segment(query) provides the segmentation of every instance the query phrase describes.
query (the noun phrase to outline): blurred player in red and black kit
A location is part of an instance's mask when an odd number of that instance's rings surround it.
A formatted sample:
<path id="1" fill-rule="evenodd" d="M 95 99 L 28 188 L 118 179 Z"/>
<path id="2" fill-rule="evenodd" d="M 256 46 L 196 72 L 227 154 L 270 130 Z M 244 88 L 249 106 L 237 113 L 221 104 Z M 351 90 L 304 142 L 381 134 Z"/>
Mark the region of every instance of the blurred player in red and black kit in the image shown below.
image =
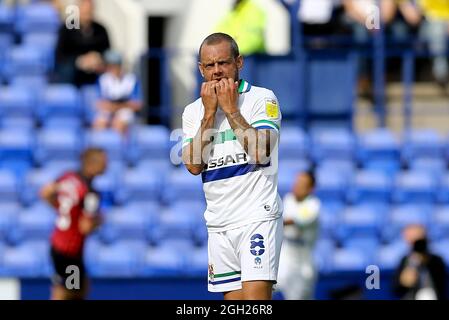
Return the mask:
<path id="1" fill-rule="evenodd" d="M 91 148 L 84 151 L 81 157 L 81 170 L 77 172 L 67 172 L 54 182 L 45 185 L 40 192 L 41 197 L 57 210 L 56 226 L 51 238 L 51 254 L 55 270 L 55 274 L 52 280 L 53 284 L 51 298 L 55 300 L 62 300 L 83 299 L 87 296 L 88 286 L 83 259 L 83 248 L 85 238 L 99 226 L 101 222 L 99 211 L 99 195 L 91 188 L 91 183 L 94 177 L 101 174 L 106 170 L 107 158 L 103 149 Z M 68 271 L 67 266 L 77 266 L 79 270 L 79 288 L 69 288 L 66 284 L 66 280 L 73 275 L 73 271 Z"/>

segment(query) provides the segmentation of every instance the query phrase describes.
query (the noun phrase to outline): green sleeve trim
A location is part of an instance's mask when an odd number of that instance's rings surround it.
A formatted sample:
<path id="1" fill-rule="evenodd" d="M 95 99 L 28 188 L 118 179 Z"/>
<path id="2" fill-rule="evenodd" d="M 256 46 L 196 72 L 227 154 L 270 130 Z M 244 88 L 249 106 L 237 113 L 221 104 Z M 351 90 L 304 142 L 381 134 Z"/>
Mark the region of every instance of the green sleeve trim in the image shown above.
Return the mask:
<path id="1" fill-rule="evenodd" d="M 267 120 L 260 120 L 258 121 L 257 121 L 251 124 L 253 126 L 259 124 L 267 124 L 273 126 L 278 130 L 280 129 L 278 125 L 275 123 L 271 121 Z"/>

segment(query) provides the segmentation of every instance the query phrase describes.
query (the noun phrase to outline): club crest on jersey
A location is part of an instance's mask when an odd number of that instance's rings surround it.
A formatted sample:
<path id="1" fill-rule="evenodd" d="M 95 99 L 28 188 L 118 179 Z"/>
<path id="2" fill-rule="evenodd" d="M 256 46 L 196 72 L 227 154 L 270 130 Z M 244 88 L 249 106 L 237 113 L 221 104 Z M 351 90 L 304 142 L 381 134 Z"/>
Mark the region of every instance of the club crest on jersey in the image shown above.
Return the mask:
<path id="1" fill-rule="evenodd" d="M 262 235 L 258 234 L 254 234 L 250 239 L 251 240 L 250 245 L 250 251 L 252 255 L 256 256 L 260 256 L 265 252 L 264 239 Z"/>
<path id="2" fill-rule="evenodd" d="M 209 280 L 212 281 L 214 280 L 214 269 L 213 264 L 209 264 L 208 266 L 208 270 Z"/>
<path id="3" fill-rule="evenodd" d="M 271 99 L 267 99 L 266 101 L 265 99 L 266 115 L 270 118 L 277 119 L 279 116 L 279 109 L 278 105 L 276 101 Z"/>
<path id="4" fill-rule="evenodd" d="M 255 260 L 255 265 L 257 266 L 261 265 L 262 260 L 261 259 L 260 257 L 256 257 Z"/>

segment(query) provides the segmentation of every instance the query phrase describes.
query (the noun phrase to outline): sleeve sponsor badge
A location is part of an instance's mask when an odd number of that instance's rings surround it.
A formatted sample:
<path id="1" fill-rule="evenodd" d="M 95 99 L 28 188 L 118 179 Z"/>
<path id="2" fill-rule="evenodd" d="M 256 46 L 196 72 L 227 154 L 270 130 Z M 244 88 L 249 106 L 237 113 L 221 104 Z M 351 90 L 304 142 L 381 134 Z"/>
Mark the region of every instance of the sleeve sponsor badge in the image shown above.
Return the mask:
<path id="1" fill-rule="evenodd" d="M 265 101 L 266 113 L 269 118 L 275 118 L 275 119 L 279 117 L 279 108 L 277 102 L 274 100 L 267 100 Z"/>

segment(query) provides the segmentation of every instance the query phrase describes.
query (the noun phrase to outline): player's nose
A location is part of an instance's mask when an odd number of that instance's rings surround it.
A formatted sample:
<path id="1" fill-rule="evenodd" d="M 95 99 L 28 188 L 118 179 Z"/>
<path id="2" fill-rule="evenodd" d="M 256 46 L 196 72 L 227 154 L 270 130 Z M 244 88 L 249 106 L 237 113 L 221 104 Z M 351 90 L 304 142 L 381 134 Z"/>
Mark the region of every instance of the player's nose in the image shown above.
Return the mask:
<path id="1" fill-rule="evenodd" d="M 214 74 L 221 74 L 222 71 L 220 65 L 217 63 L 215 63 L 214 66 Z"/>

